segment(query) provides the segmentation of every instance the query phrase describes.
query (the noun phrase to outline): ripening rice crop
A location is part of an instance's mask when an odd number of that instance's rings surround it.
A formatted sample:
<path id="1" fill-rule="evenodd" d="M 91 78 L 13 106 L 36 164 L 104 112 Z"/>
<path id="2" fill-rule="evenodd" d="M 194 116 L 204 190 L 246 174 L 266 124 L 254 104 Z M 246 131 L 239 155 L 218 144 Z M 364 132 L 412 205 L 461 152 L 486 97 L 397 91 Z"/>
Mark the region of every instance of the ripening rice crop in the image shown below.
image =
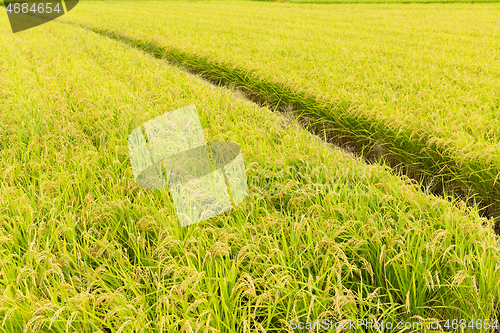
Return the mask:
<path id="1" fill-rule="evenodd" d="M 215 80 L 228 82 L 276 105 L 282 104 L 291 105 L 298 112 L 326 125 L 337 139 L 357 148 L 361 153 L 369 155 L 378 149 L 391 164 L 408 167 L 418 178 L 444 185 L 445 189 L 476 196 L 485 205 L 492 205 L 489 209 L 490 216 L 497 216 L 500 202 L 500 125 L 499 120 L 500 108 L 500 4 L 398 4 L 308 5 L 255 2 L 152 2 L 137 4 L 130 2 L 84 3 L 78 12 L 70 13 L 67 20 L 140 47 L 157 56 L 183 63 L 189 68 Z"/>
<path id="2" fill-rule="evenodd" d="M 292 332 L 291 321 L 340 320 L 423 321 L 482 318 L 498 319 L 500 270 L 498 237 L 492 231 L 492 221 L 480 218 L 476 210 L 456 206 L 446 200 L 423 193 L 410 179 L 394 176 L 386 166 L 366 164 L 310 135 L 294 121 L 244 100 L 236 99 L 230 90 L 213 87 L 153 56 L 117 41 L 76 26 L 54 22 L 17 34 L 10 33 L 5 17 L 0 20 L 0 110 L 0 300 L 0 332 Z M 247 168 L 249 195 L 238 207 L 212 219 L 183 228 L 179 226 L 168 192 L 141 189 L 135 184 L 128 156 L 127 137 L 130 131 L 146 121 L 173 109 L 192 104 L 197 105 L 207 141 L 229 141 L 240 145 Z"/>

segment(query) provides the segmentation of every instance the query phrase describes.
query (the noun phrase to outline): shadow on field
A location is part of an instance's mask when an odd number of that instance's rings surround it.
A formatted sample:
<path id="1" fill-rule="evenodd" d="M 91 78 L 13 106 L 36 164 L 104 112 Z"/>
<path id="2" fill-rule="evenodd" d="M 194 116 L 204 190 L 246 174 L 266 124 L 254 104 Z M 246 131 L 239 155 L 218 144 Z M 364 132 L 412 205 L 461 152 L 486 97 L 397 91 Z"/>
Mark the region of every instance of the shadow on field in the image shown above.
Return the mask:
<path id="1" fill-rule="evenodd" d="M 232 89 L 256 104 L 293 117 L 311 133 L 320 137 L 325 141 L 364 159 L 367 163 L 383 163 L 389 166 L 397 173 L 408 177 L 418 183 L 423 191 L 451 199 L 461 199 L 471 206 L 478 206 L 481 216 L 495 219 L 495 233 L 500 235 L 500 189 L 500 184 L 489 177 L 489 170 L 477 170 L 466 164 L 460 163 L 443 148 L 428 143 L 431 138 L 421 134 L 419 139 L 411 139 L 415 134 L 395 129 L 377 119 L 371 119 L 356 112 L 356 106 L 348 102 L 333 104 L 302 92 L 294 91 L 290 88 L 258 78 L 250 72 L 210 60 L 206 57 L 195 55 L 176 49 L 163 47 L 150 40 L 138 40 L 121 34 L 117 32 L 65 21 L 60 22 L 80 27 L 106 37 L 119 41 L 143 51 L 156 58 L 164 60 L 186 72 L 196 75 L 214 85 Z"/>

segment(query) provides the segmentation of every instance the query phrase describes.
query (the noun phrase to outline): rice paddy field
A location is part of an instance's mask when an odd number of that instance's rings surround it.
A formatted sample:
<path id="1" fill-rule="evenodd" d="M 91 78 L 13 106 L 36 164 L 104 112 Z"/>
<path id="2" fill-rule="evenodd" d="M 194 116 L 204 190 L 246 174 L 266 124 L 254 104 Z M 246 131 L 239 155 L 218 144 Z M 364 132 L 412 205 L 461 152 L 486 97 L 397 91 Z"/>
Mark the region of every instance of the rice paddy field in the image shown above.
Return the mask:
<path id="1" fill-rule="evenodd" d="M 172 1 L 110 2 L 84 1 L 60 19 L 13 35 L 5 13 L 0 18 L 0 332 L 321 332 L 320 327 L 299 329 L 297 322 L 349 323 L 364 320 L 393 323 L 394 327 L 330 329 L 342 332 L 497 332 L 500 318 L 500 239 L 495 230 L 499 175 L 500 8 L 499 4 L 302 4 L 222 1 L 200 2 Z M 209 220 L 181 228 L 168 191 L 142 189 L 136 185 L 130 164 L 127 137 L 132 130 L 148 120 L 172 110 L 195 104 L 208 141 L 237 142 L 244 156 L 250 195 L 235 208 Z M 459 194 L 475 196 L 467 205 Z M 412 323 L 411 328 L 396 328 L 396 323 Z M 441 183 L 442 193 L 431 188 Z"/>
<path id="2" fill-rule="evenodd" d="M 496 4 L 397 4 L 305 5 L 253 2 L 249 3 L 225 2 L 174 3 L 152 2 L 141 4 L 140 9 L 115 2 L 104 5 L 94 1 L 67 16 L 73 22 L 141 47 L 158 56 L 175 60 L 215 80 L 228 81 L 265 100 L 272 100 L 274 104 L 283 104 L 324 124 L 334 132 L 337 139 L 348 138 L 349 144 L 365 155 L 370 153 L 385 156 L 392 165 L 411 169 L 418 179 L 439 187 L 438 191 L 459 192 L 483 202 L 488 216 L 498 216 L 500 200 L 499 114 L 500 63 L 500 6 Z M 234 19 L 224 19 L 228 12 Z"/>

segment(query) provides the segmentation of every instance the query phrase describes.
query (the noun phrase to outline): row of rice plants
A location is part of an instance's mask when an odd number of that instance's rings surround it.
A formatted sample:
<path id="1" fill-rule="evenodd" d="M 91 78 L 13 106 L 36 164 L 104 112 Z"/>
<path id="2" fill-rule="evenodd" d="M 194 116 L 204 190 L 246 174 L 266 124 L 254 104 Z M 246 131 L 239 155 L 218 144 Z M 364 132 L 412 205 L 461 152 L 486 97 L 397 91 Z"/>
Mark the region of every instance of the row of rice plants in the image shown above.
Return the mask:
<path id="1" fill-rule="evenodd" d="M 229 82 L 264 100 L 293 107 L 300 113 L 326 125 L 341 142 L 343 137 L 364 154 L 375 151 L 386 157 L 393 166 L 403 164 L 424 181 L 445 185 L 443 190 L 476 195 L 490 216 L 497 216 L 500 202 L 499 105 L 500 45 L 498 20 L 500 7 L 494 4 L 477 6 L 467 5 L 352 5 L 347 6 L 295 5 L 280 7 L 273 4 L 238 2 L 193 3 L 181 2 L 147 2 L 137 11 L 135 5 L 124 2 L 106 4 L 90 2 L 68 18 L 98 32 L 112 35 L 167 59 L 176 61 L 214 80 Z M 230 12 L 232 20 L 221 19 Z"/>
<path id="2" fill-rule="evenodd" d="M 231 91 L 215 88 L 137 49 L 78 27 L 53 22 L 20 34 L 0 33 L 0 48 L 5 51 L 0 59 L 0 215 L 0 332 L 251 332 L 293 331 L 291 321 L 339 320 L 444 320 L 458 318 L 496 318 L 499 306 L 500 250 L 490 221 L 479 217 L 477 211 L 457 208 L 445 200 L 424 194 L 406 180 L 392 175 L 386 167 L 365 164 L 315 138 L 288 119 L 233 96 Z M 250 194 L 238 208 L 210 220 L 184 228 L 179 227 L 168 192 L 143 190 L 135 185 L 129 162 L 127 136 L 133 128 L 160 114 L 190 104 L 197 105 L 208 141 L 228 141 L 240 144 L 246 161 Z M 2 18 L 0 30 L 8 33 L 8 23 Z"/>

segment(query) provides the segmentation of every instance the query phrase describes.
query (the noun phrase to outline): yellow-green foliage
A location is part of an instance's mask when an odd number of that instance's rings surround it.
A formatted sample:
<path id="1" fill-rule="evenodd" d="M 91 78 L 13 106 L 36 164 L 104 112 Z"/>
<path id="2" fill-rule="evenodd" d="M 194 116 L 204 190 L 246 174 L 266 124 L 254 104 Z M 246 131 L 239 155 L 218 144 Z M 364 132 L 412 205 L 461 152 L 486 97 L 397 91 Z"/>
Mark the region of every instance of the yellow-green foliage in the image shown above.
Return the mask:
<path id="1" fill-rule="evenodd" d="M 297 105 L 307 113 L 330 124 L 343 135 L 353 136 L 365 150 L 380 144 L 395 162 L 413 166 L 415 170 L 441 178 L 446 182 L 461 183 L 466 193 L 470 187 L 487 204 L 500 205 L 500 147 L 499 143 L 500 39 L 500 4 L 473 5 L 469 4 L 397 5 L 311 5 L 235 2 L 201 2 L 197 3 L 169 2 L 146 2 L 139 6 L 122 2 L 106 4 L 97 2 L 85 4 L 78 12 L 70 14 L 67 19 L 103 32 L 113 32 L 130 39 L 138 45 L 150 45 L 149 50 L 161 56 L 187 62 L 192 69 L 207 73 L 217 79 L 227 79 L 260 95 Z M 319 111 L 324 102 L 327 109 Z"/>
<path id="2" fill-rule="evenodd" d="M 498 313 L 499 280 L 500 276 L 498 238 L 491 230 L 491 221 L 480 218 L 476 211 L 457 208 L 443 199 L 424 194 L 414 185 L 391 174 L 387 167 L 366 164 L 324 144 L 290 120 L 245 101 L 235 99 L 232 92 L 210 86 L 169 65 L 127 45 L 74 26 L 54 22 L 17 34 L 10 34 L 5 16 L 0 23 L 0 250 L 0 332 L 253 332 L 290 331 L 289 320 L 351 319 L 408 320 L 495 318 Z M 133 128 L 160 114 L 190 104 L 196 104 L 208 141 L 230 141 L 240 144 L 247 165 L 250 194 L 239 207 L 216 218 L 180 229 L 167 191 L 142 190 L 135 185 L 128 157 L 127 136 Z"/>

